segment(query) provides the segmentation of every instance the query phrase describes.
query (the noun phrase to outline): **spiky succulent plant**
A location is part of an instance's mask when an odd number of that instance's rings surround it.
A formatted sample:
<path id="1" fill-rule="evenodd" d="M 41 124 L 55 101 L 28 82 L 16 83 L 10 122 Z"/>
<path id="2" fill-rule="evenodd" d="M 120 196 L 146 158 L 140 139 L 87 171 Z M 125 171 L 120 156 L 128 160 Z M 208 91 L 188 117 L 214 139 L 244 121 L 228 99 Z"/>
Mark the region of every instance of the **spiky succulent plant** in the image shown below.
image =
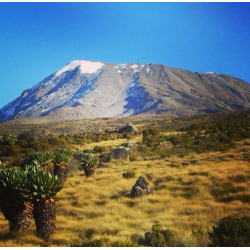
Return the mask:
<path id="1" fill-rule="evenodd" d="M 57 200 L 58 198 L 58 194 L 62 187 L 58 178 L 57 177 L 52 175 L 48 172 L 43 170 L 43 169 L 35 167 L 31 167 L 29 173 L 31 176 L 30 180 L 28 182 L 28 187 L 27 187 L 29 194 L 29 199 L 33 201 L 45 201 L 51 199 Z"/>
<path id="2" fill-rule="evenodd" d="M 54 170 L 53 161 L 55 157 L 54 153 L 49 151 L 47 152 L 35 152 L 33 153 L 21 162 L 21 166 L 20 164 L 21 169 L 24 169 L 26 165 L 38 166 L 51 173 L 52 174 L 54 174 Z"/>
<path id="3" fill-rule="evenodd" d="M 6 169 L 4 170 L 0 170 L 0 203 L 22 203 L 25 199 L 26 193 L 27 195 L 27 189 L 26 191 L 25 186 L 27 182 L 27 175 L 22 171 L 17 170 L 13 169 Z"/>
<path id="4" fill-rule="evenodd" d="M 63 149 L 59 149 L 57 153 L 56 153 L 54 158 L 53 161 L 55 165 L 62 165 L 64 166 L 68 164 L 68 162 L 70 159 L 72 155 L 72 151 L 70 149 L 66 148 L 61 148 Z"/>
<path id="5" fill-rule="evenodd" d="M 56 228 L 55 224 L 56 218 L 56 203 L 59 199 L 59 192 L 62 187 L 60 182 L 57 176 L 52 176 L 49 172 L 45 171 L 42 168 L 37 167 L 33 168 L 30 168 L 30 177 L 28 182 L 29 198 L 32 202 L 34 206 L 34 211 L 33 213 L 35 221 L 37 234 L 43 238 L 43 239 L 47 239 L 54 233 Z"/>
<path id="6" fill-rule="evenodd" d="M 29 228 L 31 226 L 31 222 L 29 220 L 32 216 L 33 206 L 28 200 L 29 193 L 27 189 L 27 177 L 26 173 L 17 169 L 6 169 L 0 171 L 0 203 L 1 209 L 5 218 L 9 221 L 10 231 L 17 231 L 25 228 Z"/>
<path id="7" fill-rule="evenodd" d="M 4 164 L 0 161 L 0 170 L 4 169 L 5 168 Z"/>
<path id="8" fill-rule="evenodd" d="M 81 158 L 81 165 L 88 166 L 94 166 L 98 164 L 98 159 L 94 154 L 90 153 L 84 153 Z"/>
<path id="9" fill-rule="evenodd" d="M 53 162 L 54 158 L 55 157 L 53 152 L 47 151 L 49 152 L 36 152 L 32 153 L 32 154 L 22 161 L 20 166 L 23 167 L 26 165 L 30 165 L 32 164 L 37 166 L 44 167 L 48 166 L 49 164 Z"/>
<path id="10" fill-rule="evenodd" d="M 80 163 L 86 175 L 86 177 L 88 177 L 94 174 L 95 170 L 97 167 L 99 161 L 97 157 L 93 154 L 89 153 L 86 153 L 82 154 L 81 158 Z"/>
<path id="11" fill-rule="evenodd" d="M 53 161 L 54 165 L 54 175 L 58 177 L 62 185 L 66 180 L 68 175 L 69 170 L 68 166 L 70 158 L 71 160 L 72 154 L 72 153 L 70 149 L 64 148 L 57 151 L 59 152 L 56 153 Z"/>

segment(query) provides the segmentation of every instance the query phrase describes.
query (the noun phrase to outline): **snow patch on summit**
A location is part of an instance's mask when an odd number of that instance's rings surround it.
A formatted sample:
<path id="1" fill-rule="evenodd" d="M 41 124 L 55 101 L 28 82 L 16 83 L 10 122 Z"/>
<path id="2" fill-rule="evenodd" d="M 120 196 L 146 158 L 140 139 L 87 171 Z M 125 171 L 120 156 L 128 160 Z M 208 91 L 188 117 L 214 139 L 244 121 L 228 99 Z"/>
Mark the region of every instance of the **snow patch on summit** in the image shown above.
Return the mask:
<path id="1" fill-rule="evenodd" d="M 81 60 L 74 60 L 61 69 L 57 71 L 55 75 L 58 76 L 67 71 L 69 71 L 75 69 L 75 68 L 80 66 L 80 69 L 81 73 L 85 73 L 90 74 L 94 73 L 98 70 L 102 68 L 104 65 L 104 64 L 100 62 L 96 62 Z"/>
<path id="2" fill-rule="evenodd" d="M 135 64 L 130 67 L 135 70 L 136 68 L 137 70 L 138 66 L 139 65 Z"/>

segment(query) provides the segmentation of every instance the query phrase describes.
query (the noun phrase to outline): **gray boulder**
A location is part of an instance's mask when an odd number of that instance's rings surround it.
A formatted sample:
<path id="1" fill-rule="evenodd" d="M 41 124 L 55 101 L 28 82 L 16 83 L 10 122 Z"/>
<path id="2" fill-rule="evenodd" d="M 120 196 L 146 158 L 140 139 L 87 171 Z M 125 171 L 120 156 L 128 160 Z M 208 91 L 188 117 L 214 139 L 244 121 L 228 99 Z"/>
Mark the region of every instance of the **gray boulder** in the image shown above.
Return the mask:
<path id="1" fill-rule="evenodd" d="M 129 153 L 132 154 L 134 152 L 136 152 L 139 146 L 136 142 L 128 142 L 123 144 L 122 145 L 122 146 L 128 149 L 129 149 Z"/>
<path id="2" fill-rule="evenodd" d="M 111 152 L 108 158 L 109 161 L 116 160 L 129 161 L 129 156 L 130 150 L 127 148 L 123 147 L 119 147 L 115 149 L 111 151 Z"/>
<path id="3" fill-rule="evenodd" d="M 137 180 L 133 187 L 132 188 L 132 189 L 130 193 L 130 197 L 139 197 L 153 193 L 152 192 L 152 190 L 149 186 L 149 184 L 143 176 L 140 176 Z"/>

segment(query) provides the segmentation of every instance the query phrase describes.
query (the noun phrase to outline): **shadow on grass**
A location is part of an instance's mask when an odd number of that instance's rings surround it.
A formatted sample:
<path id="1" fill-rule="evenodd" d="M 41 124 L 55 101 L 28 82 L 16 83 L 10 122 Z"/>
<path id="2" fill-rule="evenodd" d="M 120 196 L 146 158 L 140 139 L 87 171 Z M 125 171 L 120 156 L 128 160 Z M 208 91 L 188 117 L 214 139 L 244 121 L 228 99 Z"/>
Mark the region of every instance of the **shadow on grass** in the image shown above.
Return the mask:
<path id="1" fill-rule="evenodd" d="M 5 240 L 4 241 L 8 240 L 15 239 L 16 235 L 16 233 L 6 232 L 0 232 L 0 241 L 1 241 Z"/>
<path id="2" fill-rule="evenodd" d="M 218 199 L 219 202 L 223 202 L 226 203 L 233 201 L 237 201 L 236 200 L 240 201 L 244 203 L 250 203 L 250 195 L 248 194 L 239 194 L 237 195 L 233 195 L 225 197 Z"/>

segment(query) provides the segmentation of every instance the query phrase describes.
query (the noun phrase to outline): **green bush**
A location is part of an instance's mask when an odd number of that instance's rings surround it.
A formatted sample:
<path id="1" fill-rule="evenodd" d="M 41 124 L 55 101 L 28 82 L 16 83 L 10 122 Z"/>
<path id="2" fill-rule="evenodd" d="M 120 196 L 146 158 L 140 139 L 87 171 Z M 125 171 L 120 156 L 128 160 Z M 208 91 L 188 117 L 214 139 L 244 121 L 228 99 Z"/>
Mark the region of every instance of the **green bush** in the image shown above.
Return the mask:
<path id="1" fill-rule="evenodd" d="M 137 159 L 137 155 L 135 154 L 130 154 L 129 159 L 131 161 L 136 161 Z"/>
<path id="2" fill-rule="evenodd" d="M 152 232 L 146 232 L 144 238 L 142 236 L 138 241 L 139 245 L 147 246 L 152 247 L 172 247 L 176 246 L 176 241 L 175 234 L 169 229 L 163 230 L 161 224 L 156 224 L 152 226 Z"/>
<path id="3" fill-rule="evenodd" d="M 209 235 L 209 239 L 211 240 L 211 244 L 209 244 L 209 246 L 216 247 L 249 247 L 250 245 L 250 217 L 248 216 L 237 217 L 235 216 L 229 216 L 223 218 L 219 221 L 218 225 L 213 227 L 213 231 L 208 233 Z"/>
<path id="4" fill-rule="evenodd" d="M 129 170 L 131 171 L 128 171 L 122 174 L 123 178 L 130 179 L 130 178 L 134 178 L 135 176 L 135 172 L 133 170 Z"/>
<path id="5" fill-rule="evenodd" d="M 96 146 L 93 148 L 93 152 L 96 153 L 104 153 L 106 150 L 106 148 L 102 146 Z"/>

